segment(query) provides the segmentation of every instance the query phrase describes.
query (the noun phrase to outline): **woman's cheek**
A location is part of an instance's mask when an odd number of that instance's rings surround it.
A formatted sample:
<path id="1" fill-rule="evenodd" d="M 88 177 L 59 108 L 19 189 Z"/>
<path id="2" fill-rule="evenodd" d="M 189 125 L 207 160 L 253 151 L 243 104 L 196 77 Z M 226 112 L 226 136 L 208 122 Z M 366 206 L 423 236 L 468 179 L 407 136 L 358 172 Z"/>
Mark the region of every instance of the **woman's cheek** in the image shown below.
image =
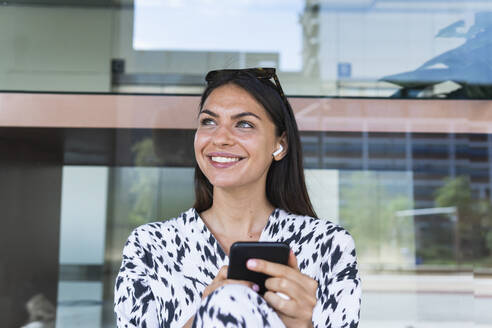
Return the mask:
<path id="1" fill-rule="evenodd" d="M 203 135 L 202 135 L 197 131 L 195 135 L 194 144 L 195 159 L 199 163 L 199 165 L 202 160 L 202 156 L 203 156 L 202 152 L 204 145 L 204 140 Z"/>
<path id="2" fill-rule="evenodd" d="M 210 138 L 210 133 L 207 133 L 207 131 L 200 129 L 199 128 L 195 134 L 194 144 L 195 146 L 195 150 L 197 153 L 201 151 L 201 150 L 208 142 Z"/>

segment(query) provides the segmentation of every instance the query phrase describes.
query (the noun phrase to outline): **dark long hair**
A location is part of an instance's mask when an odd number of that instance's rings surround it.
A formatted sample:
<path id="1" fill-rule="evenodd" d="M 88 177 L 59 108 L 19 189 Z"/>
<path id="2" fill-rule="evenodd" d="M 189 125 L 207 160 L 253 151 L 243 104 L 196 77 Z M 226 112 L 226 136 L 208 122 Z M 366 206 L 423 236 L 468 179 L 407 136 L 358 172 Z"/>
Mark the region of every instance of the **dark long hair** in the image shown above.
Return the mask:
<path id="1" fill-rule="evenodd" d="M 294 214 L 316 216 L 309 197 L 305 183 L 302 152 L 298 128 L 291 105 L 287 100 L 283 101 L 275 85 L 269 80 L 264 79 L 260 80 L 250 73 L 240 71 L 234 74 L 227 74 L 218 77 L 208 84 L 201 97 L 199 109 L 201 111 L 206 100 L 213 90 L 227 84 L 233 84 L 245 90 L 262 105 L 276 126 L 276 135 L 279 136 L 285 132 L 288 146 L 286 155 L 279 161 L 273 160 L 268 172 L 266 183 L 266 192 L 267 198 L 272 205 Z M 199 212 L 206 210 L 212 206 L 213 198 L 213 187 L 196 163 L 194 180 L 195 190 L 195 201 L 194 208 Z"/>

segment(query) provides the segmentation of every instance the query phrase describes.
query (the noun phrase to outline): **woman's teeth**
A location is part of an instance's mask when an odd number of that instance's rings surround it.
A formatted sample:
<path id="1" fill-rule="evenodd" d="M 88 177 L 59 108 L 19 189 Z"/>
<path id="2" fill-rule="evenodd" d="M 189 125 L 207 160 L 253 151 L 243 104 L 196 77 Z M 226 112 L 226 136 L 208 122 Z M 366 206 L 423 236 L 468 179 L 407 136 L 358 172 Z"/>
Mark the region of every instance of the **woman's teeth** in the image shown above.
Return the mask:
<path id="1" fill-rule="evenodd" d="M 239 158 L 223 157 L 211 157 L 212 160 L 216 162 L 222 163 L 233 162 L 239 161 Z"/>

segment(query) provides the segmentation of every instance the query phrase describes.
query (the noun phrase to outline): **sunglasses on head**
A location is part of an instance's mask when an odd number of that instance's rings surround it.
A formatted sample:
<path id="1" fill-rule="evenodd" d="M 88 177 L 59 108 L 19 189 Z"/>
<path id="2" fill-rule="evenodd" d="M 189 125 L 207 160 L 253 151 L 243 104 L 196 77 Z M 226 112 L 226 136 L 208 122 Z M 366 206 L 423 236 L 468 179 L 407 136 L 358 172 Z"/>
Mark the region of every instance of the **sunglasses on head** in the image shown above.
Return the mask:
<path id="1" fill-rule="evenodd" d="M 231 69 L 215 70 L 211 71 L 206 75 L 205 79 L 208 84 L 220 77 L 231 75 L 237 75 L 242 73 L 249 74 L 260 80 L 269 80 L 273 78 L 276 88 L 284 103 L 289 108 L 288 102 L 283 91 L 278 78 L 275 68 L 248 68 L 244 69 Z"/>

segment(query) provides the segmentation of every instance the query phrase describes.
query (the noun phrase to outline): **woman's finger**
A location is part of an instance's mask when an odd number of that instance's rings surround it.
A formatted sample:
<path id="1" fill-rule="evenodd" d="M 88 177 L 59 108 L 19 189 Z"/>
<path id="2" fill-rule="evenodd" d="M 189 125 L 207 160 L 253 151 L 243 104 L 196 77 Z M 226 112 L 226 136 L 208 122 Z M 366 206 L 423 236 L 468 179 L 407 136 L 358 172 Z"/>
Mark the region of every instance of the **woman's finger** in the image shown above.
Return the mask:
<path id="1" fill-rule="evenodd" d="M 270 277 L 265 282 L 265 286 L 269 291 L 278 292 L 287 295 L 291 299 L 301 305 L 307 304 L 308 305 L 314 307 L 316 303 L 315 291 L 310 290 L 301 285 L 296 282 L 284 278 Z"/>
<path id="2" fill-rule="evenodd" d="M 227 279 L 227 275 L 228 267 L 229 266 L 225 265 L 221 267 L 217 275 L 214 280 L 216 279 L 221 280 Z"/>
<path id="3" fill-rule="evenodd" d="M 287 277 L 293 280 L 303 282 L 306 278 L 310 279 L 310 278 L 301 273 L 297 267 L 296 263 L 296 268 L 286 265 L 280 264 L 259 259 L 249 259 L 247 262 L 247 268 L 252 271 L 261 272 L 266 274 L 270 276 L 279 277 Z M 291 260 L 293 264 L 294 259 L 291 259 Z"/>
<path id="4" fill-rule="evenodd" d="M 299 306 L 295 301 L 291 300 L 287 300 L 273 292 L 267 291 L 264 296 L 264 298 L 271 307 L 278 311 L 281 317 L 285 316 L 291 318 L 298 320 L 300 319 L 304 321 L 311 321 L 313 312 L 312 308 L 308 306 Z"/>
<path id="5" fill-rule="evenodd" d="M 296 302 L 291 299 L 289 300 L 282 297 L 271 291 L 266 291 L 263 297 L 268 304 L 273 308 L 278 311 L 279 311 L 284 315 L 291 317 L 297 317 L 297 313 L 299 312 L 299 308 Z"/>

